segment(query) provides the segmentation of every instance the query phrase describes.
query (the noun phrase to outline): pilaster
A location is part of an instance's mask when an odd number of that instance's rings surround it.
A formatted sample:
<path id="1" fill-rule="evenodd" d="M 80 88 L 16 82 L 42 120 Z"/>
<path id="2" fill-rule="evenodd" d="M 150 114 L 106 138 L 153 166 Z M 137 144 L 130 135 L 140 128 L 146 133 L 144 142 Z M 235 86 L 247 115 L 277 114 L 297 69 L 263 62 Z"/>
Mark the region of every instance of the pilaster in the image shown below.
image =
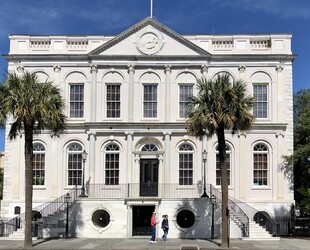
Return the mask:
<path id="1" fill-rule="evenodd" d="M 169 122 L 170 120 L 170 105 L 171 93 L 170 94 L 171 85 L 170 87 L 171 81 L 171 65 L 166 65 L 165 68 L 166 79 L 165 92 L 165 122 Z"/>
<path id="2" fill-rule="evenodd" d="M 95 122 L 96 120 L 96 109 L 97 85 L 97 75 L 98 69 L 96 65 L 91 65 L 90 67 L 90 71 L 92 75 L 91 92 L 91 122 Z"/>
<path id="3" fill-rule="evenodd" d="M 128 102 L 128 121 L 131 122 L 133 121 L 134 109 L 134 74 L 135 72 L 133 64 L 128 66 L 129 81 L 129 85 Z"/>

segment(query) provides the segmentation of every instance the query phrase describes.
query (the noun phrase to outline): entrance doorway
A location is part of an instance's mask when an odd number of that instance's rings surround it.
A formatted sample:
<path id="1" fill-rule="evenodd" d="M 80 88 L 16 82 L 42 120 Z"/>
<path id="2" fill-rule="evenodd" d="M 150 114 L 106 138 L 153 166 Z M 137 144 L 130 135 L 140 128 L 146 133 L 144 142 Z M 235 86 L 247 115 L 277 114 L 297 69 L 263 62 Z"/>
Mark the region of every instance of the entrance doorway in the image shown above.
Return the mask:
<path id="1" fill-rule="evenodd" d="M 133 206 L 132 209 L 132 216 L 133 224 L 132 222 L 133 227 L 132 232 L 133 232 L 133 236 L 151 236 L 151 229 L 150 222 L 152 215 L 152 214 L 155 210 L 155 206 Z"/>
<path id="2" fill-rule="evenodd" d="M 158 170 L 159 160 L 157 159 L 141 159 L 140 162 L 140 196 L 158 196 Z"/>

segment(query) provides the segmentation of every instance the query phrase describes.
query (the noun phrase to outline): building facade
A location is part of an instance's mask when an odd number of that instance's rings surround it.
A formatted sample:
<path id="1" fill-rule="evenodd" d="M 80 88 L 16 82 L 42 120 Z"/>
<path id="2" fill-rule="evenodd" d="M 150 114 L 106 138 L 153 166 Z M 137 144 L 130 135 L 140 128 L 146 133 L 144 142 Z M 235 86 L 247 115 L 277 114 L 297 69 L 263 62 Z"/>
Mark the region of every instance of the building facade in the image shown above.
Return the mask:
<path id="1" fill-rule="evenodd" d="M 234 135 L 226 133 L 229 177 L 229 194 L 232 202 L 246 214 L 249 220 L 274 220 L 289 216 L 291 203 L 295 202 L 288 181 L 280 170 L 283 155 L 291 155 L 293 148 L 293 121 L 292 98 L 293 94 L 292 63 L 295 57 L 291 50 L 291 34 L 245 35 L 180 35 L 152 18 L 147 18 L 116 36 L 96 36 L 10 35 L 10 53 L 5 56 L 9 63 L 8 70 L 22 73 L 26 71 L 35 72 L 41 81 L 51 80 L 59 87 L 66 101 L 67 131 L 63 135 L 51 137 L 48 130 L 34 137 L 34 206 L 48 202 L 69 192 L 76 186 L 79 190 L 84 187 L 86 197 L 78 197 L 70 209 L 70 230 L 71 234 L 80 237 L 130 237 L 149 234 L 149 220 L 152 212 L 156 211 L 158 216 L 168 213 L 171 223 L 170 237 L 211 237 L 212 204 L 210 199 L 200 198 L 205 186 L 209 197 L 215 195 L 217 199 L 215 206 L 215 236 L 220 236 L 220 174 L 218 165 L 217 138 L 196 138 L 187 135 L 186 114 L 187 98 L 197 93 L 196 80 L 202 77 L 209 79 L 225 72 L 230 74 L 233 79 L 243 79 L 247 84 L 248 92 L 255 97 L 253 113 L 257 119 L 251 131 Z M 24 178 L 23 135 L 12 141 L 6 140 L 5 147 L 4 198 L 0 216 L 11 219 L 17 206 L 24 212 Z M 231 222 L 232 234 L 238 237 L 244 233 Z M 288 228 L 277 222 L 278 235 Z M 205 150 L 207 154 L 205 162 L 202 155 Z M 8 122 L 6 133 L 11 129 Z M 45 235 L 52 234 L 50 229 Z"/>

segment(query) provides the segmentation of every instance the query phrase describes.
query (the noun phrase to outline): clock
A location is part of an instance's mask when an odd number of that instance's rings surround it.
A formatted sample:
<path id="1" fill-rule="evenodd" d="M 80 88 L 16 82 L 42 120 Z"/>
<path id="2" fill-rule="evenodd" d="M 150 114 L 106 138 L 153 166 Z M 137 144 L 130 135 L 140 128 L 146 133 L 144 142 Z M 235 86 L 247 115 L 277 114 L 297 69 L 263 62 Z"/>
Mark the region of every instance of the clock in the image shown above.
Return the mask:
<path id="1" fill-rule="evenodd" d="M 149 55 L 154 54 L 155 54 L 160 50 L 162 49 L 163 43 L 163 38 L 161 34 L 156 30 L 152 29 L 148 29 L 143 31 L 139 34 L 138 35 L 136 39 L 137 48 L 141 53 Z"/>

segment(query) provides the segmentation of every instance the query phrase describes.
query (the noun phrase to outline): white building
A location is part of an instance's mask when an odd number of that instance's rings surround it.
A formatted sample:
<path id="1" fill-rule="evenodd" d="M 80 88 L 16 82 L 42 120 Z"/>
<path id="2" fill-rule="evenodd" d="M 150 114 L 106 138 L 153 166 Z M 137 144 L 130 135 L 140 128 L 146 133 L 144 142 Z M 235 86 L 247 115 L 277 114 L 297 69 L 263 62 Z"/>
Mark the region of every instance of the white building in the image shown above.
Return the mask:
<path id="1" fill-rule="evenodd" d="M 287 233 L 287 222 L 283 220 L 290 215 L 290 207 L 294 200 L 288 181 L 279 169 L 282 163 L 281 156 L 291 154 L 293 149 L 292 74 L 292 63 L 295 57 L 291 50 L 291 34 L 244 35 L 180 35 L 152 18 L 147 18 L 116 36 L 92 35 L 79 36 L 57 35 L 10 35 L 10 53 L 4 57 L 9 61 L 8 71 L 35 71 L 42 81 L 49 79 L 60 87 L 66 102 L 66 113 L 68 117 L 67 133 L 53 138 L 47 130 L 35 137 L 34 206 L 49 202 L 69 192 L 77 185 L 81 190 L 84 173 L 86 197 L 77 198 L 70 210 L 70 234 L 80 237 L 130 237 L 149 234 L 149 223 L 151 214 L 155 209 L 159 218 L 167 212 L 170 220 L 170 237 L 211 237 L 212 208 L 210 199 L 201 198 L 204 185 L 204 166 L 208 196 L 215 195 L 217 199 L 215 214 L 215 237 L 220 236 L 220 196 L 216 189 L 220 189 L 220 176 L 217 167 L 217 138 L 195 138 L 187 135 L 185 107 L 187 98 L 197 92 L 195 85 L 197 79 L 202 77 L 211 78 L 220 73 L 227 72 L 235 79 L 243 79 L 247 84 L 249 93 L 256 97 L 254 112 L 256 119 L 253 129 L 247 133 L 241 133 L 233 136 L 227 132 L 227 151 L 229 162 L 229 194 L 233 201 L 230 209 L 232 238 L 248 234 L 248 227 L 252 228 L 254 219 L 266 225 L 268 218 L 276 222 L 272 232 L 278 235 Z M 22 135 L 13 141 L 5 140 L 5 178 L 1 217 L 14 218 L 16 211 L 24 213 L 24 139 Z M 42 225 L 44 237 L 52 236 L 64 230 L 62 220 L 57 220 L 57 226 L 47 221 Z M 250 222 L 245 218 L 241 219 L 235 214 L 245 212 Z M 84 165 L 81 153 L 85 150 L 88 154 Z M 202 153 L 206 149 L 207 159 L 204 165 Z M 239 219 L 243 224 L 240 228 L 236 225 Z M 8 123 L 6 133 L 11 129 Z"/>

